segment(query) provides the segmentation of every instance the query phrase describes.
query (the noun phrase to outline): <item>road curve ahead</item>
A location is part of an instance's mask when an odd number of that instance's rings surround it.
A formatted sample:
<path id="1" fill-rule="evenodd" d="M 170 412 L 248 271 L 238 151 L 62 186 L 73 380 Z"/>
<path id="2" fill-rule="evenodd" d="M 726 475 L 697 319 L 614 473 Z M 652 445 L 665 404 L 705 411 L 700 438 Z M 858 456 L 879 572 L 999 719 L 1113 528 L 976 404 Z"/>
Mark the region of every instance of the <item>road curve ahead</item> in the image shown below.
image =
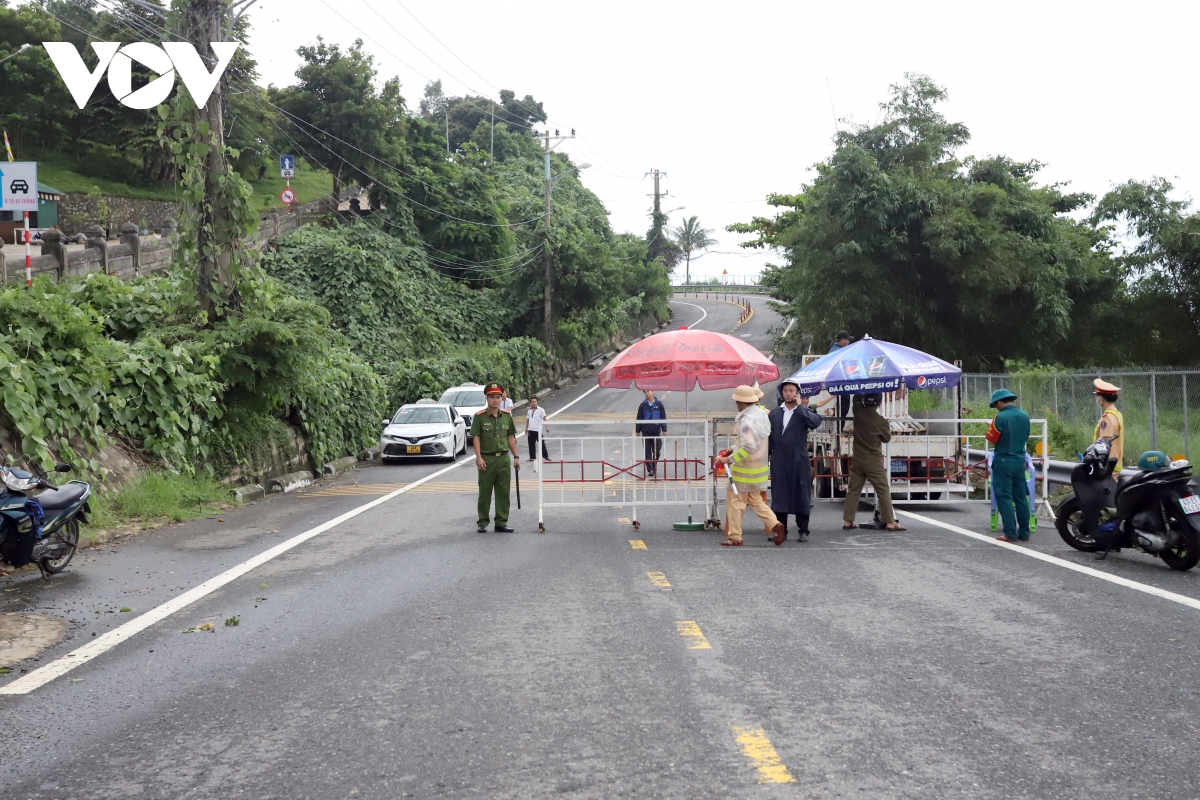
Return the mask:
<path id="1" fill-rule="evenodd" d="M 5 798 L 543 798 L 1174 798 L 1198 797 L 1200 611 L 1172 597 L 1200 599 L 1200 576 L 1174 574 L 1151 560 L 1115 555 L 1101 569 L 1128 582 L 1114 583 L 1085 570 L 1045 523 L 1034 536 L 1036 558 L 968 535 L 986 532 L 986 515 L 976 509 L 903 515 L 907 533 L 842 532 L 839 506 L 817 505 L 811 542 L 774 548 L 748 521 L 745 548 L 720 548 L 718 533 L 673 531 L 684 508 L 644 509 L 636 531 L 623 508 L 552 509 L 540 535 L 526 473 L 524 507 L 511 516 L 517 534 L 475 533 L 474 466 L 415 464 L 364 469 L 310 489 L 89 551 L 65 574 L 48 583 L 23 572 L 0 581 L 0 612 L 53 615 L 71 622 L 65 639 L 0 678 L 0 690 L 204 586 L 193 600 L 25 694 L 0 694 Z M 752 319 L 738 328 L 739 308 L 719 301 L 680 297 L 674 321 L 742 336 L 766 352 L 781 321 L 758 299 Z M 595 389 L 587 383 L 554 394 L 544 403 L 551 414 L 633 415 L 641 393 Z M 729 391 L 693 392 L 687 404 L 696 411 L 732 411 Z M 672 417 L 683 403 L 666 395 Z"/>

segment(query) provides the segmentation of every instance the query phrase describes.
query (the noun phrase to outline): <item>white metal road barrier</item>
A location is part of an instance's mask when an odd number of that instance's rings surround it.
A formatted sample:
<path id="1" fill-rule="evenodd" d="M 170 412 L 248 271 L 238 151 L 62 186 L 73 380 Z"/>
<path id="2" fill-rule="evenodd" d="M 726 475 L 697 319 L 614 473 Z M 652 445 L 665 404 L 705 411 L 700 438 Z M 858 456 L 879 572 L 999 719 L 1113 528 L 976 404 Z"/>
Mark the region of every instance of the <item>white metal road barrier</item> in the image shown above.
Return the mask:
<path id="1" fill-rule="evenodd" d="M 640 506 L 702 506 L 709 518 L 713 483 L 708 455 L 711 448 L 711 426 L 708 419 L 672 419 L 666 421 L 668 432 L 660 437 L 644 437 L 635 435 L 635 419 L 609 420 L 605 419 L 557 420 L 551 425 L 555 435 L 543 434 L 549 458 L 544 460 L 539 447 L 536 462 L 539 531 L 546 531 L 545 512 L 547 507 L 628 507 L 632 509 L 630 520 L 635 529 L 641 528 L 637 515 Z M 658 445 L 647 459 L 647 441 L 651 439 Z"/>

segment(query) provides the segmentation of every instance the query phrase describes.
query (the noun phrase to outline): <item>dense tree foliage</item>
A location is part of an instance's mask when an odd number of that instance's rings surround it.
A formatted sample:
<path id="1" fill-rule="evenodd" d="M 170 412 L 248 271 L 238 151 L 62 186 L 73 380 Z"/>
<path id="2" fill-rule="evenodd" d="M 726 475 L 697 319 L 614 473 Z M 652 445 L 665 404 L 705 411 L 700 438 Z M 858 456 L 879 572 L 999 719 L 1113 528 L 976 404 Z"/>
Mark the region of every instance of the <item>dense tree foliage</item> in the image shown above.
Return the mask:
<path id="1" fill-rule="evenodd" d="M 770 197 L 779 214 L 730 227 L 736 232 L 756 234 L 749 247 L 777 247 L 787 260 L 764 277 L 799 321 L 798 330 L 822 343 L 840 328 L 921 348 L 945 358 L 962 359 L 969 368 L 1001 368 L 1007 359 L 1075 364 L 1119 363 L 1148 351 L 1123 334 L 1122 315 L 1130 311 L 1139 292 L 1185 298 L 1197 271 L 1190 266 L 1187 230 L 1195 222 L 1165 196 L 1170 186 L 1131 184 L 1103 200 L 1096 213 L 1102 219 L 1126 218 L 1145 241 L 1124 258 L 1110 258 L 1115 243 L 1106 231 L 1079 217 L 1095 198 L 1035 182 L 1040 165 L 999 156 L 980 158 L 956 155 L 970 140 L 966 126 L 946 120 L 937 109 L 946 92 L 924 76 L 910 76 L 882 106 L 881 122 L 850 127 L 839 134 L 833 155 L 816 165 L 817 177 L 797 194 Z"/>

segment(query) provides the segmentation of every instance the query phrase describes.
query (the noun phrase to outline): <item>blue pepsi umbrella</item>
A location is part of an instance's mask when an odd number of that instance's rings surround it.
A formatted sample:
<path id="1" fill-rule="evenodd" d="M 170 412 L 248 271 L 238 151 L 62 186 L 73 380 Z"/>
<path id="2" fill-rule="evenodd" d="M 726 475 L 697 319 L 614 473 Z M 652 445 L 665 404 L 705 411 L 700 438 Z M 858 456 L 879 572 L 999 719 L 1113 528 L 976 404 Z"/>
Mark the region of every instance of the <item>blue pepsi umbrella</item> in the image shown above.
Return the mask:
<path id="1" fill-rule="evenodd" d="M 902 383 L 910 389 L 944 388 L 957 386 L 961 377 L 961 369 L 943 360 L 915 349 L 865 336 L 858 341 L 826 355 L 793 374 L 788 380 L 798 383 L 801 396 L 813 396 L 825 390 L 833 394 L 865 394 L 897 391 Z"/>

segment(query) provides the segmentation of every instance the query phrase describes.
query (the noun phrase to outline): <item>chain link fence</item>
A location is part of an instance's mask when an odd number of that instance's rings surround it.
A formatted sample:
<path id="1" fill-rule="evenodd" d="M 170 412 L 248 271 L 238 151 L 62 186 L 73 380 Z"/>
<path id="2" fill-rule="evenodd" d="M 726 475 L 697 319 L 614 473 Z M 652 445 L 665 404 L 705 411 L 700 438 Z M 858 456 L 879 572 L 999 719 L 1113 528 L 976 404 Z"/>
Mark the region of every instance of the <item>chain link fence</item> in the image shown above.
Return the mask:
<path id="1" fill-rule="evenodd" d="M 1125 460 L 1132 464 L 1145 450 L 1160 450 L 1170 455 L 1182 455 L 1190 459 L 1194 444 L 1200 440 L 1200 370 L 1146 370 L 1125 368 L 1047 373 L 963 374 L 961 386 L 964 415 L 975 417 L 990 416 L 989 399 L 994 389 L 1004 387 L 1019 395 L 1019 405 L 1032 417 L 1049 419 L 1053 458 L 1071 461 L 1094 440 L 1094 429 L 1100 415 L 1094 396 L 1093 379 L 1101 378 L 1122 388 L 1118 408 L 1123 414 L 1126 426 Z M 922 399 L 932 407 L 953 408 L 956 401 L 955 390 L 949 389 Z"/>

